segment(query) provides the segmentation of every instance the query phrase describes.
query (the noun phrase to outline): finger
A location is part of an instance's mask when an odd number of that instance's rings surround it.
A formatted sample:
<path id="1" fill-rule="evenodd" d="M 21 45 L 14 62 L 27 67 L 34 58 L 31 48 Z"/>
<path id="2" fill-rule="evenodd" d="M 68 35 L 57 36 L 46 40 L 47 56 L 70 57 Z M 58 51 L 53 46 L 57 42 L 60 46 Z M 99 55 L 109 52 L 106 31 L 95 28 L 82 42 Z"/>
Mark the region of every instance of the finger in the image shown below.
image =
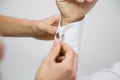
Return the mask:
<path id="1" fill-rule="evenodd" d="M 56 58 L 56 62 L 59 63 L 60 63 L 64 60 L 65 56 L 59 56 Z"/>
<path id="2" fill-rule="evenodd" d="M 45 29 L 47 33 L 48 32 L 50 34 L 56 34 L 57 28 L 57 26 L 48 25 L 48 27 L 45 27 L 48 29 Z"/>
<path id="3" fill-rule="evenodd" d="M 61 41 L 60 40 L 56 38 L 54 42 L 53 46 L 49 54 L 48 53 L 48 57 L 49 57 L 53 60 L 57 59 L 56 58 L 59 54 L 61 47 Z"/>
<path id="4" fill-rule="evenodd" d="M 58 14 L 55 15 L 48 18 L 48 22 L 52 24 L 51 25 L 57 26 L 59 22 L 60 18 L 60 15 Z"/>
<path id="5" fill-rule="evenodd" d="M 78 56 L 79 55 L 75 54 L 74 63 L 74 71 L 77 72 L 78 66 Z"/>
<path id="6" fill-rule="evenodd" d="M 49 33 L 51 34 L 55 34 L 56 33 L 58 24 L 60 19 L 60 15 L 58 14 L 53 16 L 52 16 L 46 19 L 45 20 L 47 24 L 46 26 L 45 24 L 44 30 Z"/>
<path id="7" fill-rule="evenodd" d="M 56 14 L 58 15 L 55 15 L 53 19 L 54 19 L 53 23 L 51 23 L 55 26 L 58 26 L 60 19 L 60 14 Z"/>
<path id="8" fill-rule="evenodd" d="M 62 43 L 62 49 L 66 52 L 65 56 L 65 60 L 64 58 L 63 62 L 69 64 L 71 66 L 73 66 L 75 54 L 74 50 L 66 44 L 64 43 Z"/>
<path id="9" fill-rule="evenodd" d="M 56 57 L 56 61 L 57 63 L 61 63 L 64 59 L 65 57 L 65 53 L 66 53 L 62 48 L 62 46 L 58 56 Z"/>
<path id="10" fill-rule="evenodd" d="M 64 52 L 71 51 L 71 47 L 65 43 L 63 41 L 62 44 L 62 50 L 66 51 Z"/>

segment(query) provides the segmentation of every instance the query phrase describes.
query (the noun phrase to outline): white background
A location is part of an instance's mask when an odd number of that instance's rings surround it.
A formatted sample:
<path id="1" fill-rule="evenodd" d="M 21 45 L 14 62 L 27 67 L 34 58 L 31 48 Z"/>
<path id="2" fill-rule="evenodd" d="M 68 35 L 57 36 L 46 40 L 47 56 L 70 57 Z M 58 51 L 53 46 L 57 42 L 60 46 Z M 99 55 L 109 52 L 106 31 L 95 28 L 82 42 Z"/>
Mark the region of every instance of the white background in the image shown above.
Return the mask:
<path id="1" fill-rule="evenodd" d="M 120 61 L 120 0 L 99 0 L 97 4 L 90 13 L 86 16 L 84 28 L 83 33 L 81 49 L 81 53 L 79 56 L 82 58 L 78 61 L 81 61 L 81 72 L 86 75 L 91 74 L 101 69 L 106 68 L 112 67 L 113 64 Z M 2 80 L 33 80 L 36 72 L 42 60 L 48 53 L 51 47 L 53 42 L 43 41 L 38 40 L 31 38 L 3 38 L 3 40 L 5 47 L 5 55 L 2 64 Z M 55 1 L 56 0 L 0 0 L 0 14 L 19 18 L 32 19 L 42 19 L 48 17 L 57 13 L 59 13 L 56 6 Z"/>

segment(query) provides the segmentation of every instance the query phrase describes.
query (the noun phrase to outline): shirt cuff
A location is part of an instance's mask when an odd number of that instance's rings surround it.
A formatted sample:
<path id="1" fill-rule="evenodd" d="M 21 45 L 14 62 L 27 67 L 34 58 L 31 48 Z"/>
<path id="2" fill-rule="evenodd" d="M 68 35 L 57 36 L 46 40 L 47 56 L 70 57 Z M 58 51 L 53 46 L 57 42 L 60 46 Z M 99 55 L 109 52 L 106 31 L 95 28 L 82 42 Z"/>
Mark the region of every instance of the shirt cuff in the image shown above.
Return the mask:
<path id="1" fill-rule="evenodd" d="M 66 43 L 75 50 L 76 53 L 80 53 L 81 39 L 81 35 L 83 27 L 83 24 L 84 20 L 80 21 L 72 23 L 69 24 L 61 27 L 60 24 L 59 22 L 59 24 L 56 36 L 58 38 L 62 41 Z"/>

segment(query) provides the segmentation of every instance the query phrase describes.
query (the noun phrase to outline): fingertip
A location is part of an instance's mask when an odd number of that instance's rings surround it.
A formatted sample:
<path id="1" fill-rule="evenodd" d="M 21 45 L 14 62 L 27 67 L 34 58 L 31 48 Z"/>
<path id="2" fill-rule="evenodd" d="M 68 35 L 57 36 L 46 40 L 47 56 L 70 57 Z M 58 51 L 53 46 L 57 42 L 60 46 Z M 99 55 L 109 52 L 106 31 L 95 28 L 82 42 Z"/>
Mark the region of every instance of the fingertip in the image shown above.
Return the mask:
<path id="1" fill-rule="evenodd" d="M 56 15 L 52 16 L 53 19 L 53 16 L 56 21 L 56 19 L 59 20 L 60 18 L 60 14 L 54 14 Z"/>
<path id="2" fill-rule="evenodd" d="M 48 25 L 48 27 L 46 27 L 45 31 L 46 29 L 46 33 L 47 32 L 52 35 L 52 34 L 55 35 L 57 31 L 57 27 L 53 25 Z"/>
<path id="3" fill-rule="evenodd" d="M 54 28 L 52 30 L 52 34 L 56 34 L 57 28 L 55 25 Z"/>
<path id="4" fill-rule="evenodd" d="M 65 55 L 70 55 L 68 54 L 72 55 L 75 55 L 76 53 L 73 48 L 72 48 L 68 45 L 67 44 L 62 42 L 62 48 L 66 53 L 70 53 Z"/>
<path id="5" fill-rule="evenodd" d="M 62 42 L 62 49 L 66 51 L 66 52 L 71 50 L 72 49 L 68 46 L 70 45 L 65 44 L 67 43 Z"/>
<path id="6" fill-rule="evenodd" d="M 55 17 L 55 21 L 57 25 L 58 25 L 58 24 L 60 20 L 60 14 L 56 14 Z"/>

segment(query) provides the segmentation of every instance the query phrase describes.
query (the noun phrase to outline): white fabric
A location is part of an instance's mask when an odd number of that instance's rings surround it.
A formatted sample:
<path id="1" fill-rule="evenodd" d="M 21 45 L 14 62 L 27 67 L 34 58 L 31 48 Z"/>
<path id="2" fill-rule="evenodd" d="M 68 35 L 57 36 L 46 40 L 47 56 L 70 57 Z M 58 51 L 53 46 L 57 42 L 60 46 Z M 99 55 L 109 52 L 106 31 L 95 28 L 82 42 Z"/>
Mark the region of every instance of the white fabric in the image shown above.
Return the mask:
<path id="1" fill-rule="evenodd" d="M 80 52 L 81 38 L 81 34 L 83 26 L 83 21 L 79 22 L 77 22 L 66 25 L 67 26 L 62 26 L 62 28 L 59 24 L 57 32 L 60 34 L 60 39 L 64 42 L 66 43 L 74 49 L 77 54 L 81 53 Z"/>
<path id="2" fill-rule="evenodd" d="M 60 34 L 60 39 L 64 42 L 66 43 L 73 48 L 78 55 L 80 55 L 81 38 L 81 34 L 83 26 L 83 21 L 78 22 L 72 23 L 71 24 L 61 27 L 59 24 L 57 32 Z M 120 80 L 120 62 L 118 63 L 117 63 L 112 67 L 114 68 L 102 70 L 98 72 L 96 72 L 96 73 L 89 76 L 82 76 L 80 73 L 80 68 L 79 70 L 80 65 L 78 64 L 79 65 L 78 69 L 77 80 Z M 79 59 L 80 61 L 80 58 Z"/>

